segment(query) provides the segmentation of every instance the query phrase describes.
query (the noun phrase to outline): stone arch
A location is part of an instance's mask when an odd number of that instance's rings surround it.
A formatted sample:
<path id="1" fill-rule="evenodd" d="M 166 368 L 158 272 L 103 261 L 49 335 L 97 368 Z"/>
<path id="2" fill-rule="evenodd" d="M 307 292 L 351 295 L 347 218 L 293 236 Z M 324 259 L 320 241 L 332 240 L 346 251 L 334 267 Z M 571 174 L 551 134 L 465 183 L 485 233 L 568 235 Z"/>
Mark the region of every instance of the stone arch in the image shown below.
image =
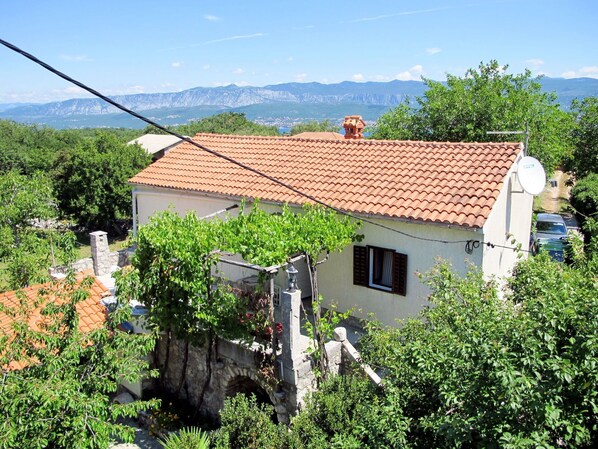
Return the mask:
<path id="1" fill-rule="evenodd" d="M 269 386 L 264 383 L 255 370 L 241 367 L 236 365 L 225 372 L 222 384 L 224 388 L 225 397 L 230 397 L 237 393 L 242 393 L 249 394 L 254 393 L 259 402 L 266 403 L 273 405 L 279 422 L 288 422 L 289 416 L 285 406 Z"/>
<path id="2" fill-rule="evenodd" d="M 229 381 L 226 387 L 225 394 L 226 397 L 230 397 L 240 393 L 248 396 L 255 395 L 258 403 L 266 403 L 274 406 L 267 391 L 251 378 L 246 376 L 236 376 Z"/>

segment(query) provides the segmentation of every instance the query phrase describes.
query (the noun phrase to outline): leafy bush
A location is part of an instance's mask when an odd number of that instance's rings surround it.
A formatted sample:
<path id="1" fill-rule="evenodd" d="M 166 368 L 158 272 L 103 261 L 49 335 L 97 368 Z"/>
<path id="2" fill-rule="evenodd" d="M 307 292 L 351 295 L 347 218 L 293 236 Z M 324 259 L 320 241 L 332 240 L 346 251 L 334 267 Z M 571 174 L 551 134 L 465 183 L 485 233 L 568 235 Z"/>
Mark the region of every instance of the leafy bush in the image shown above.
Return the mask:
<path id="1" fill-rule="evenodd" d="M 399 404 L 409 423 L 407 439 L 412 447 L 499 447 L 520 448 L 553 447 L 592 447 L 597 438 L 598 386 L 598 304 L 597 287 L 598 260 L 594 259 L 581 266 L 573 267 L 552 262 L 547 256 L 541 255 L 520 264 L 511 283 L 510 302 L 500 299 L 493 285 L 487 283 L 479 272 L 473 271 L 465 278 L 460 278 L 445 264 L 438 265 L 428 278 L 432 291 L 430 299 L 434 306 L 424 311 L 420 320 L 411 320 L 398 330 L 373 325 L 364 344 L 364 356 L 368 363 L 386 367 L 387 402 Z"/>
<path id="2" fill-rule="evenodd" d="M 305 409 L 293 421 L 292 429 L 297 441 L 301 442 L 300 447 L 308 449 L 348 448 L 394 448 L 406 445 L 405 432 L 408 426 L 399 404 L 387 401 L 388 396 L 384 394 L 366 379 L 350 376 L 336 376 L 323 383 L 320 390 L 311 396 Z"/>
<path id="3" fill-rule="evenodd" d="M 222 424 L 221 428 L 214 435 L 214 449 L 280 449 L 289 447 L 289 437 L 287 429 L 284 425 L 274 423 L 271 418 L 274 410 L 272 406 L 257 403 L 255 395 L 249 397 L 239 394 L 226 400 L 220 415 Z"/>
<path id="4" fill-rule="evenodd" d="M 571 192 L 571 204 L 575 209 L 579 213 L 586 217 L 596 216 L 598 209 L 598 173 L 592 173 L 585 177 L 578 180 L 573 188 Z"/>
<path id="5" fill-rule="evenodd" d="M 209 445 L 210 441 L 209 436 L 200 429 L 195 427 L 182 428 L 178 433 L 174 433 L 170 434 L 165 438 L 160 441 L 161 444 L 164 449 L 209 449 Z"/>

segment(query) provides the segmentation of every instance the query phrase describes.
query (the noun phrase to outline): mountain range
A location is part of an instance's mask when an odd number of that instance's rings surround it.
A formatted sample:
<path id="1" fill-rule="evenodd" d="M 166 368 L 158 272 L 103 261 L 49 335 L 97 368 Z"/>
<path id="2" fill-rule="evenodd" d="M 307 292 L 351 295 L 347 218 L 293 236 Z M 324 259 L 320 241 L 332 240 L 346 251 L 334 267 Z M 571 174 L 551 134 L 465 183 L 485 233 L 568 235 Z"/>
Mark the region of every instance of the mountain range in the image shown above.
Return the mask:
<path id="1" fill-rule="evenodd" d="M 387 82 L 343 82 L 335 84 L 305 83 L 287 83 L 260 87 L 246 86 L 198 87 L 174 93 L 155 93 L 114 96 L 114 100 L 165 125 L 181 124 L 221 112 L 228 111 L 244 112 L 249 119 L 265 124 L 288 127 L 300 122 L 329 119 L 334 122 L 339 121 L 346 115 L 360 114 L 366 121 L 373 121 L 388 109 L 396 106 L 408 97 L 422 96 L 426 89 L 425 83 L 418 81 L 394 81 Z M 58 128 L 107 127 L 141 128 L 146 124 L 122 112 L 102 100 L 94 98 L 81 98 L 43 104 L 0 104 L 0 118 L 27 123 L 36 123 Z M 540 82 L 544 91 L 556 93 L 558 102 L 565 108 L 569 107 L 572 99 L 598 95 L 598 79 L 586 78 L 569 79 L 555 78 L 541 78 Z"/>

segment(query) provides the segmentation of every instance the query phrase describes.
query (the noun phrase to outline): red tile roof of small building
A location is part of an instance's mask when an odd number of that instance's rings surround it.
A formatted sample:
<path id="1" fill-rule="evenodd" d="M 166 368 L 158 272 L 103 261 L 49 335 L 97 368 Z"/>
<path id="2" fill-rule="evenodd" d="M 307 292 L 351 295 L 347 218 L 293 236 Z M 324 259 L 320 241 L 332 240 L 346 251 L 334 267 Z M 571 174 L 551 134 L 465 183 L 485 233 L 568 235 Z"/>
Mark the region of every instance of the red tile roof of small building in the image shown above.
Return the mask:
<path id="1" fill-rule="evenodd" d="M 293 138 L 314 139 L 325 140 L 341 140 L 345 138 L 344 135 L 336 132 L 331 132 L 321 131 L 319 132 L 303 132 L 290 137 Z"/>
<path id="2" fill-rule="evenodd" d="M 56 284 L 51 283 L 39 284 L 18 290 L 0 293 L 0 303 L 10 311 L 18 312 L 21 302 L 21 297 L 31 307 L 43 297 L 43 303 L 37 306 L 34 310 L 30 310 L 29 323 L 32 329 L 37 329 L 43 318 L 41 314 L 42 308 L 50 302 L 57 302 L 57 297 L 50 295 L 46 297 L 42 292 L 46 290 L 51 291 L 56 288 L 61 288 L 61 281 L 57 281 Z M 110 290 L 103 285 L 97 278 L 93 277 L 88 297 L 76 304 L 76 309 L 79 315 L 79 329 L 83 334 L 100 328 L 106 322 L 107 310 L 101 303 L 101 299 L 111 295 Z M 10 313 L 0 311 L 0 336 L 6 335 L 10 337 L 13 333 L 12 325 L 15 319 Z M 9 364 L 9 369 L 21 369 L 26 366 L 23 362 L 14 361 Z M 85 276 L 83 274 L 79 280 Z"/>
<path id="3" fill-rule="evenodd" d="M 280 137 L 197 134 L 193 141 L 268 174 L 328 204 L 348 212 L 386 217 L 480 228 L 486 221 L 499 194 L 507 173 L 522 150 L 521 143 L 453 143 L 377 140 L 326 140 Z M 292 204 L 303 204 L 307 199 L 267 179 L 199 149 L 184 141 L 167 155 L 132 178 L 130 182 L 134 184 L 244 198 Z"/>

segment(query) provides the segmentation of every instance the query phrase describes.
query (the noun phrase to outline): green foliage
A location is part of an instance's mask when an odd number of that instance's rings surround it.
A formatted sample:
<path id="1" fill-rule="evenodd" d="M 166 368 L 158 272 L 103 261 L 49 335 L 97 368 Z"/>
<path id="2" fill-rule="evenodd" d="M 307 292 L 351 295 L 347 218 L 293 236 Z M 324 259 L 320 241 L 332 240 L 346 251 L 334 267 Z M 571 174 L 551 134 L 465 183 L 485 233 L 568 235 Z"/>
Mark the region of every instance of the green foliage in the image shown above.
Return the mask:
<path id="1" fill-rule="evenodd" d="M 381 115 L 377 120 L 371 135 L 371 139 L 415 140 L 419 138 L 415 131 L 416 125 L 415 109 L 412 109 L 409 98 L 406 101 L 400 104 L 395 108 Z"/>
<path id="2" fill-rule="evenodd" d="M 221 228 L 222 222 L 215 220 L 211 221 L 201 220 L 193 212 L 181 217 L 171 211 L 166 211 L 154 216 L 147 225 L 141 227 L 135 242 L 137 246 L 132 262 L 133 268 L 119 284 L 150 309 L 150 321 L 160 329 L 172 331 L 176 337 L 194 343 L 202 343 L 207 332 L 226 337 L 240 337 L 239 318 L 243 306 L 229 288 L 218 282 L 212 275 L 218 260 L 218 248 L 222 247 Z"/>
<path id="3" fill-rule="evenodd" d="M 366 379 L 350 375 L 333 377 L 322 384 L 320 389 L 312 394 L 307 403 L 305 409 L 292 421 L 292 431 L 296 439 L 301 442 L 300 447 L 305 449 L 354 448 L 391 449 L 406 446 L 406 432 L 408 424 L 399 405 L 392 402 L 390 396 L 379 390 Z"/>
<path id="4" fill-rule="evenodd" d="M 192 136 L 198 133 L 232 134 L 239 135 L 257 135 L 276 136 L 280 135 L 277 127 L 258 124 L 247 119 L 244 113 L 230 112 L 225 112 L 183 125 L 173 128 L 179 133 L 185 135 Z"/>
<path id="5" fill-rule="evenodd" d="M 26 286 L 32 282 L 47 280 L 47 268 L 57 262 L 65 262 L 74 257 L 74 236 L 69 232 L 60 232 L 54 220 L 58 214 L 50 180 L 45 176 L 38 172 L 28 176 L 19 174 L 14 170 L 0 175 L 0 261 L 7 263 L 7 285 L 0 285 L 0 289 L 14 289 Z M 52 219 L 52 224 L 48 227 L 44 222 Z"/>
<path id="6" fill-rule="evenodd" d="M 224 406 L 220 413 L 221 423 L 220 429 L 214 434 L 213 443 L 215 449 L 283 449 L 289 447 L 287 427 L 273 423 L 271 417 L 274 411 L 272 406 L 264 404 L 258 404 L 254 395 L 249 397 L 239 394 L 225 400 Z"/>
<path id="7" fill-rule="evenodd" d="M 46 173 L 50 173 L 57 155 L 59 151 L 73 146 L 81 140 L 77 131 L 69 130 L 58 131 L 53 129 L 36 125 L 26 125 L 6 120 L 0 120 L 0 174 L 13 170 L 23 174 L 31 175 L 37 171 L 42 171 Z"/>
<path id="8" fill-rule="evenodd" d="M 487 135 L 486 131 L 506 131 L 525 130 L 528 123 L 530 135 L 528 153 L 538 158 L 548 172 L 552 172 L 569 153 L 569 143 L 566 137 L 573 125 L 570 115 L 561 110 L 555 102 L 556 95 L 542 92 L 538 79 L 532 78 L 529 71 L 516 75 L 506 74 L 506 67 L 501 67 L 496 60 L 486 64 L 481 64 L 477 69 L 469 69 L 463 78 L 448 74 L 445 84 L 428 79 L 424 80 L 428 88 L 423 97 L 416 98 L 417 107 L 411 107 L 409 103 L 405 103 L 380 117 L 371 137 L 378 139 L 402 139 L 436 141 L 465 141 L 469 142 L 512 141 L 514 136 L 504 135 Z"/>
<path id="9" fill-rule="evenodd" d="M 57 180 L 57 189 L 62 210 L 75 218 L 84 226 L 105 229 L 115 225 L 118 219 L 129 217 L 131 206 L 131 189 L 127 180 L 150 163 L 150 156 L 137 145 L 128 145 L 118 140 L 113 134 L 100 133 L 92 140 L 86 140 L 73 150 L 62 153 L 57 165 L 59 173 Z"/>
<path id="10" fill-rule="evenodd" d="M 293 136 L 305 132 L 338 132 L 341 127 L 330 122 L 330 120 L 324 120 L 319 122 L 317 121 L 312 121 L 304 123 L 297 124 L 292 127 L 290 131 L 290 135 Z"/>
<path id="11" fill-rule="evenodd" d="M 573 154 L 568 164 L 570 170 L 573 171 L 578 179 L 585 177 L 592 173 L 598 173 L 598 97 L 588 97 L 580 101 L 578 100 L 573 101 L 571 108 L 575 118 L 575 127 L 573 130 L 573 140 L 575 147 Z"/>
<path id="12" fill-rule="evenodd" d="M 256 202 L 248 214 L 244 214 L 244 207 L 238 217 L 227 221 L 226 250 L 239 253 L 246 261 L 264 266 L 268 266 L 285 263 L 289 257 L 298 254 L 307 254 L 315 263 L 322 253 L 339 251 L 360 237 L 355 233 L 361 223 L 350 220 L 348 217 L 339 217 L 337 213 L 321 206 L 304 205 L 302 213 L 295 213 L 285 204 L 279 214 L 271 214 L 258 207 L 260 203 Z"/>
<path id="13" fill-rule="evenodd" d="M 148 364 L 142 359 L 154 346 L 154 336 L 129 334 L 118 330 L 118 325 L 130 318 L 130 307 L 123 304 L 107 317 L 106 325 L 84 334 L 79 329 L 76 305 L 89 295 L 90 277 L 78 283 L 71 276 L 64 282 L 56 283 L 41 291 L 38 300 L 31 304 L 25 300 L 16 308 L 2 310 L 14 319 L 12 338 L 0 334 L 0 366 L 3 370 L 0 391 L 0 448 L 107 448 L 113 438 L 118 437 L 131 442 L 134 435 L 133 429 L 118 423 L 118 418 L 135 416 L 140 410 L 154 407 L 156 403 L 139 401 L 129 404 L 111 403 L 109 395 L 117 391 L 120 380 L 136 381 L 142 374 L 147 375 Z M 7 370 L 8 362 L 22 362 L 27 368 L 19 370 Z M 43 325 L 39 321 L 37 307 L 42 307 Z"/>
<path id="14" fill-rule="evenodd" d="M 204 432 L 200 429 L 195 427 L 182 428 L 179 432 L 170 434 L 165 438 L 160 441 L 161 444 L 164 449 L 209 449 L 210 445 L 209 446 L 210 440 L 208 434 Z"/>
<path id="15" fill-rule="evenodd" d="M 305 255 L 310 274 L 314 323 L 310 330 L 317 343 L 315 353 L 319 359 L 319 373 L 324 379 L 328 370 L 327 356 L 324 344 L 326 336 L 324 332 L 329 328 L 327 320 L 322 320 L 320 313 L 320 298 L 317 281 L 317 266 L 327 260 L 330 252 L 340 251 L 349 244 L 362 238 L 356 232 L 361 224 L 345 216 L 341 217 L 333 210 L 317 205 L 304 204 L 302 213 L 293 213 L 286 204 L 280 214 L 269 214 L 259 208 L 257 203 L 246 216 L 242 210 L 237 219 L 227 221 L 227 250 L 238 253 L 247 261 L 265 266 L 282 264 L 295 254 Z M 318 260 L 325 253 L 325 259 Z"/>
<path id="16" fill-rule="evenodd" d="M 466 278 L 458 278 L 445 263 L 438 265 L 428 278 L 432 293 L 430 299 L 434 307 L 424 311 L 420 320 L 407 321 L 401 329 L 385 329 L 373 324 L 363 345 L 365 360 L 372 365 L 384 367 L 387 374 L 384 380 L 395 403 L 399 405 L 409 420 L 408 440 L 413 447 L 501 447 L 520 448 L 553 447 L 590 447 L 596 438 L 597 426 L 595 419 L 598 401 L 598 375 L 595 367 L 598 362 L 598 298 L 595 293 L 598 286 L 596 259 L 575 267 L 554 263 L 544 254 L 520 263 L 511 285 L 510 302 L 499 299 L 494 286 L 484 281 L 481 273 L 472 270 Z"/>
<path id="17" fill-rule="evenodd" d="M 598 172 L 588 174 L 587 176 L 578 180 L 572 190 L 570 201 L 577 213 L 584 217 L 593 217 L 597 218 L 598 206 Z"/>

